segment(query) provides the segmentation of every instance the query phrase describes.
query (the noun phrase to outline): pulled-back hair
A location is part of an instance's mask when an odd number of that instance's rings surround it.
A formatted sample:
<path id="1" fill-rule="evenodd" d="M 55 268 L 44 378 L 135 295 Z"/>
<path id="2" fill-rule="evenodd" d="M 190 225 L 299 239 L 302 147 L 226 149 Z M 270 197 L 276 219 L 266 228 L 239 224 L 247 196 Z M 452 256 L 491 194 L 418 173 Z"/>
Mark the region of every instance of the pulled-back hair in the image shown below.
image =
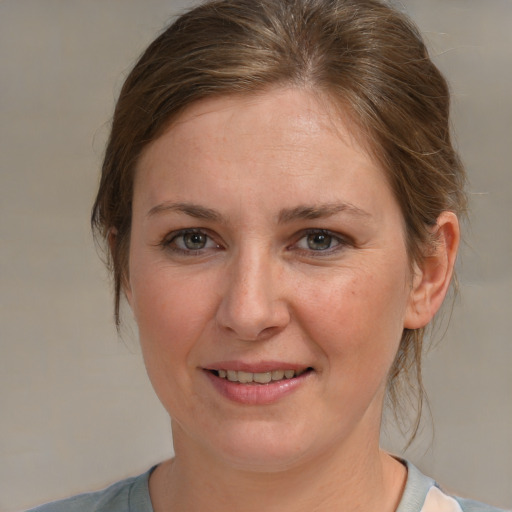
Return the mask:
<path id="1" fill-rule="evenodd" d="M 451 142 L 449 120 L 449 91 L 445 80 L 431 60 L 419 32 L 406 16 L 378 0 L 214 0 L 202 4 L 178 18 L 149 46 L 126 79 L 115 108 L 111 133 L 104 159 L 100 186 L 92 213 L 93 231 L 101 238 L 116 237 L 109 247 L 109 263 L 113 272 L 115 288 L 115 319 L 119 327 L 119 308 L 123 284 L 127 278 L 134 175 L 141 152 L 165 130 L 187 107 L 203 98 L 227 95 L 255 93 L 281 86 L 302 88 L 327 97 L 334 110 L 338 108 L 356 123 L 369 151 L 385 172 L 403 214 L 407 248 L 411 265 L 420 261 L 432 242 L 432 228 L 441 212 L 448 210 L 462 216 L 466 210 L 465 173 Z M 388 395 L 395 406 L 401 396 L 399 383 L 414 384 L 420 412 L 423 393 L 421 378 L 421 360 L 424 329 L 405 330 L 388 380 Z M 419 414 L 413 431 L 418 428 Z"/>

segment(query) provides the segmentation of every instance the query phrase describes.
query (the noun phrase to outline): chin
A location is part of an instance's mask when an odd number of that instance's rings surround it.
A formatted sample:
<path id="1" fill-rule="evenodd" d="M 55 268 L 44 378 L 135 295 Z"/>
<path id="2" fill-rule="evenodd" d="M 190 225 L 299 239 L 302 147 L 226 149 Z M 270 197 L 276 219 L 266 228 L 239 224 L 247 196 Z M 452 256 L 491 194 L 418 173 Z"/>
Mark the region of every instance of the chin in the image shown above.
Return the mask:
<path id="1" fill-rule="evenodd" d="M 278 424 L 266 421 L 254 421 L 229 428 L 224 428 L 217 431 L 220 435 L 210 438 L 210 452 L 214 452 L 214 457 L 218 460 L 235 469 L 245 471 L 274 473 L 300 466 L 308 460 L 313 458 L 326 448 L 326 439 L 322 438 L 322 446 L 319 445 L 319 438 L 317 430 L 307 425 L 300 426 L 296 424 L 292 425 Z"/>
<path id="2" fill-rule="evenodd" d="M 234 441 L 226 450 L 222 452 L 222 456 L 226 464 L 235 469 L 244 471 L 257 472 L 275 473 L 288 470 L 299 465 L 308 457 L 303 445 L 298 445 L 280 442 L 271 443 L 251 442 L 252 441 L 240 442 Z"/>

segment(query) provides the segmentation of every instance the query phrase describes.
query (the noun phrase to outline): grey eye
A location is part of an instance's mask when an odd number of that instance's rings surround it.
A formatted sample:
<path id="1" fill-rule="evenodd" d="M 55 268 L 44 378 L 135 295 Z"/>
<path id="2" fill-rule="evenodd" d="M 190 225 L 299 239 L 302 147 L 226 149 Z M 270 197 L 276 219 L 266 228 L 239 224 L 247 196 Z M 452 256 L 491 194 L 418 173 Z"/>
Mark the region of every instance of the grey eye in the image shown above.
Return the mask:
<path id="1" fill-rule="evenodd" d="M 163 240 L 161 245 L 168 250 L 175 251 L 183 255 L 195 256 L 203 253 L 203 252 L 221 248 L 209 234 L 200 229 L 185 229 L 170 234 L 168 238 Z"/>
<path id="2" fill-rule="evenodd" d="M 324 230 L 311 230 L 305 233 L 298 241 L 295 246 L 297 248 L 301 250 L 315 252 L 330 252 L 337 249 L 343 245 L 341 239 L 336 235 Z"/>
<path id="3" fill-rule="evenodd" d="M 204 233 L 196 232 L 187 233 L 182 235 L 182 242 L 184 247 L 189 250 L 199 250 L 205 248 L 208 238 Z"/>
<path id="4" fill-rule="evenodd" d="M 331 248 L 332 242 L 332 236 L 328 234 L 324 233 L 314 233 L 307 235 L 306 240 L 308 249 L 315 251 L 322 251 Z"/>

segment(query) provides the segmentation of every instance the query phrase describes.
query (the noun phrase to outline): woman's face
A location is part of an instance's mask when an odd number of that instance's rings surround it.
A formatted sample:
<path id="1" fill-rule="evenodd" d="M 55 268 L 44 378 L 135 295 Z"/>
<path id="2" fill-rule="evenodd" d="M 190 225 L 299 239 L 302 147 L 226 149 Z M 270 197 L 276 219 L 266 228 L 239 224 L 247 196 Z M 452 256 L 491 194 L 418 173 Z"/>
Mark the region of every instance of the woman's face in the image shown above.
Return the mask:
<path id="1" fill-rule="evenodd" d="M 380 417 L 387 377 L 410 313 L 410 276 L 401 212 L 382 171 L 352 137 L 355 129 L 348 119 L 335 119 L 330 108 L 305 91 L 283 88 L 259 96 L 211 98 L 190 106 L 157 141 L 149 146 L 141 158 L 135 181 L 127 295 L 137 321 L 147 370 L 157 394 L 171 416 L 176 452 L 196 449 L 239 467 L 285 468 L 348 446 L 358 450 L 378 442 Z"/>

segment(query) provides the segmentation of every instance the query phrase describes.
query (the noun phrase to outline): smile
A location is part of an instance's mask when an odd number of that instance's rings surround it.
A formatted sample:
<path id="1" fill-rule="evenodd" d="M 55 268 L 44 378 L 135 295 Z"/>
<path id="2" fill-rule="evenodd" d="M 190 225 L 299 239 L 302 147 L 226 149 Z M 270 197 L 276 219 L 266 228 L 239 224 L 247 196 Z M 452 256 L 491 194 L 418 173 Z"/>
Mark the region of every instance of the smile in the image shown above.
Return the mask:
<path id="1" fill-rule="evenodd" d="M 316 372 L 313 367 L 300 366 L 293 368 L 290 364 L 281 365 L 277 362 L 268 364 L 262 363 L 255 365 L 244 364 L 237 362 L 218 364 L 217 369 L 209 368 L 203 368 L 203 373 L 208 379 L 214 390 L 231 402 L 247 405 L 268 405 L 279 401 L 287 396 L 296 392 L 305 385 Z"/>
<path id="2" fill-rule="evenodd" d="M 267 384 L 271 382 L 284 380 L 288 379 L 292 379 L 301 375 L 307 371 L 311 370 L 311 368 L 306 368 L 301 370 L 285 369 L 287 370 L 275 370 L 264 372 L 259 372 L 255 373 L 243 371 L 229 370 L 211 370 L 214 374 L 222 379 L 226 379 L 231 382 L 236 382 L 244 384 L 252 383 L 261 384 Z"/>

